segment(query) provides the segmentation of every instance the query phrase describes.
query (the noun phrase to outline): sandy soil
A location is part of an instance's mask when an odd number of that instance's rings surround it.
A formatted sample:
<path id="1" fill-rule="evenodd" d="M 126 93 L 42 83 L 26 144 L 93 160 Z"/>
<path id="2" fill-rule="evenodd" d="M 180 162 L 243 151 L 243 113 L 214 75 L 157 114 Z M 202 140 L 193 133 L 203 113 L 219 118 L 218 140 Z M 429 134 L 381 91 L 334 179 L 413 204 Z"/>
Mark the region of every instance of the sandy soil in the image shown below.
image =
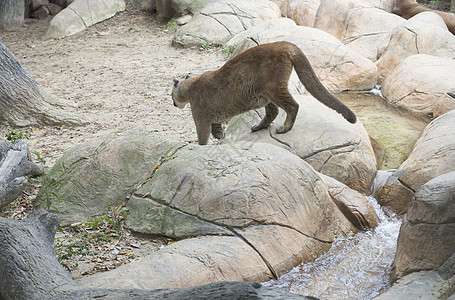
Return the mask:
<path id="1" fill-rule="evenodd" d="M 40 86 L 49 90 L 53 95 L 76 104 L 75 112 L 93 120 L 87 126 L 73 128 L 55 127 L 21 128 L 32 133 L 31 138 L 27 141 L 31 152 L 37 151 L 46 161 L 45 167 L 51 168 L 57 159 L 67 150 L 74 146 L 112 131 L 138 129 L 155 132 L 164 138 L 187 142 L 196 143 L 197 136 L 189 107 L 183 110 L 173 107 L 170 95 L 172 79 L 219 68 L 226 60 L 220 49 L 201 51 L 197 49 L 178 49 L 171 46 L 173 32 L 166 29 L 166 24 L 157 20 L 151 13 L 129 9 L 74 36 L 56 40 L 45 40 L 41 38 L 50 20 L 27 20 L 26 26 L 14 31 L 0 31 L 0 36 L 5 44 L 34 78 Z M 79 240 L 78 236 L 94 233 L 88 227 L 80 226 L 75 230 L 57 234 L 57 244 L 65 252 L 76 252 L 74 256 L 64 261 L 72 270 L 73 279 L 99 271 L 108 270 L 162 247 L 168 240 L 155 237 L 137 237 L 126 231 L 122 240 L 114 238 L 108 242 L 97 243 L 93 241 Z M 31 211 L 33 200 L 39 190 L 40 184 L 36 184 L 0 215 L 18 219 L 26 217 Z M 61 245 L 75 244 L 76 240 L 87 244 L 84 249 L 69 250 Z M 0 140 L 4 140 L 8 129 L 0 123 Z M 105 222 L 97 228 L 98 232 L 110 233 Z M 37 163 L 38 158 L 33 156 Z"/>

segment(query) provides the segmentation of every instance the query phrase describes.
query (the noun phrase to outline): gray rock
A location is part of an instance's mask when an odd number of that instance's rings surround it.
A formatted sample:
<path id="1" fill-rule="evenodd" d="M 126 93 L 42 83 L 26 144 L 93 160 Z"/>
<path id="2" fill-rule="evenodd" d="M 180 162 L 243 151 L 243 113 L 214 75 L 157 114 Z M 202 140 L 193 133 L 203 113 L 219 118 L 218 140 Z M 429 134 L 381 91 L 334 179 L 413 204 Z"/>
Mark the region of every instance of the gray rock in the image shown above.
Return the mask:
<path id="1" fill-rule="evenodd" d="M 0 141 L 0 208 L 7 205 L 21 195 L 23 191 L 30 183 L 27 179 L 27 177 L 34 177 L 42 175 L 43 171 L 43 168 L 31 161 L 30 155 L 27 144 L 24 140 L 17 140 L 14 144 L 7 141 Z"/>
<path id="2" fill-rule="evenodd" d="M 443 280 L 436 271 L 422 271 L 409 274 L 399 280 L 387 291 L 379 296 L 374 298 L 374 300 L 392 300 L 415 299 L 435 300 L 440 299 L 447 299 L 452 295 L 455 284 L 455 277 L 453 277 L 449 280 Z"/>
<path id="3" fill-rule="evenodd" d="M 135 8 L 137 9 L 144 10 L 155 10 L 156 8 L 156 1 L 154 0 L 130 0 L 131 5 Z"/>
<path id="4" fill-rule="evenodd" d="M 213 45 L 218 46 L 223 45 L 236 34 L 263 22 L 280 17 L 280 10 L 273 2 L 266 0 L 240 1 L 239 0 L 223 0 L 206 6 L 188 23 L 177 30 L 172 41 L 172 45 L 188 48 L 203 45 Z"/>
<path id="5" fill-rule="evenodd" d="M 419 188 L 409 206 L 408 211 L 401 227 L 398 239 L 396 256 L 393 264 L 395 277 L 401 277 L 412 272 L 438 269 L 455 251 L 455 171 L 441 175 L 429 181 Z"/>
<path id="6" fill-rule="evenodd" d="M 113 16 L 118 12 L 123 11 L 126 7 L 124 0 L 93 0 L 89 1 L 83 0 L 75 0 L 75 1 L 53 18 L 50 23 L 49 26 L 44 35 L 44 39 L 60 38 L 74 34 L 83 30 L 90 26 Z"/>

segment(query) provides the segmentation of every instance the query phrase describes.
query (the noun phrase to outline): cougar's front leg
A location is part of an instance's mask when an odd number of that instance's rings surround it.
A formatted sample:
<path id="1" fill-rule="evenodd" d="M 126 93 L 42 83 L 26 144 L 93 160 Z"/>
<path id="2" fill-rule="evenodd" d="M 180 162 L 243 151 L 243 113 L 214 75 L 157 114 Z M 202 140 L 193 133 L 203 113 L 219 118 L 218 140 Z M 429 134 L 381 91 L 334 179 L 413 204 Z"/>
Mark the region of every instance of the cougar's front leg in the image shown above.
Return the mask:
<path id="1" fill-rule="evenodd" d="M 198 138 L 198 144 L 201 145 L 206 145 L 208 142 L 210 136 L 211 126 L 211 122 L 207 120 L 199 121 L 197 121 L 195 120 L 196 129 Z"/>
<path id="2" fill-rule="evenodd" d="M 222 126 L 222 124 L 218 123 L 212 123 L 211 126 L 211 132 L 214 137 L 218 139 L 223 139 L 225 137 L 225 133 L 224 130 Z"/>
<path id="3" fill-rule="evenodd" d="M 265 106 L 265 115 L 259 124 L 256 124 L 251 127 L 252 132 L 258 131 L 262 129 L 267 128 L 276 117 L 278 114 L 278 107 L 274 104 L 271 102 Z"/>

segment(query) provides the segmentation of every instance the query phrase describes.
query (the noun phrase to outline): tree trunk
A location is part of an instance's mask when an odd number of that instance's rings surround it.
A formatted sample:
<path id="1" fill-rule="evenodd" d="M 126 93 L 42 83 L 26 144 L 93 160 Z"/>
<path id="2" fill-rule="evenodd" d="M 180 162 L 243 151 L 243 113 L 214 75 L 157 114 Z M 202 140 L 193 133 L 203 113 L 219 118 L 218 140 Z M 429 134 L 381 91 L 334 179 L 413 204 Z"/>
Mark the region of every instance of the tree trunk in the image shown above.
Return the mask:
<path id="1" fill-rule="evenodd" d="M 22 192 L 29 182 L 24 176 L 28 176 L 32 177 L 42 175 L 42 168 L 34 163 L 30 161 L 28 149 L 26 142 L 22 140 L 20 140 L 13 144 L 9 142 L 0 142 L 0 208 L 7 205 L 21 195 Z"/>
<path id="2" fill-rule="evenodd" d="M 0 39 L 0 120 L 7 120 L 10 124 L 18 126 L 51 125 L 59 125 L 63 124 L 76 126 L 86 124 L 87 120 L 78 116 L 74 113 L 65 111 L 69 104 L 65 103 L 46 92 L 37 85 L 36 81 L 32 78 Z M 24 2 L 18 0 L 13 1 Z"/>
<path id="3" fill-rule="evenodd" d="M 0 28 L 13 28 L 22 26 L 24 23 L 24 19 L 25 5 L 24 0 L 0 0 Z"/>
<path id="4" fill-rule="evenodd" d="M 258 283 L 238 282 L 220 282 L 202 286 L 177 289 L 143 290 L 135 289 L 87 289 L 78 287 L 69 274 L 57 261 L 54 251 L 54 238 L 58 225 L 58 216 L 41 210 L 35 212 L 26 219 L 22 221 L 0 218 L 0 299 L 4 300 L 15 299 L 25 299 L 29 300 L 40 299 L 137 299 L 172 299 L 176 300 L 191 299 L 199 300 L 206 299 L 220 300 L 225 299 L 309 299 L 306 297 L 296 295 L 275 289 L 265 287 Z"/>

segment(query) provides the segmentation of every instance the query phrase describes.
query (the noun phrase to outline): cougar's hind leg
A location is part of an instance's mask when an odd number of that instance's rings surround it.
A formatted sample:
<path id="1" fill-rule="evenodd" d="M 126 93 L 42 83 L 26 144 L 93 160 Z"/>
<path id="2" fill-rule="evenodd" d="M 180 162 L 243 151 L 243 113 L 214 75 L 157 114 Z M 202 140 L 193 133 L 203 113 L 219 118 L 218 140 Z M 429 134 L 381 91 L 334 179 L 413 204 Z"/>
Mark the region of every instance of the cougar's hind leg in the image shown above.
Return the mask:
<path id="1" fill-rule="evenodd" d="M 211 126 L 211 132 L 214 137 L 218 139 L 223 139 L 225 137 L 225 133 L 224 130 L 222 126 L 222 124 L 218 123 L 212 123 Z"/>
<path id="2" fill-rule="evenodd" d="M 265 106 L 265 115 L 262 119 L 259 124 L 256 124 L 251 127 L 252 132 L 258 131 L 262 129 L 267 128 L 276 117 L 278 114 L 278 107 L 274 104 L 271 102 Z"/>
<path id="3" fill-rule="evenodd" d="M 195 122 L 198 139 L 198 144 L 201 145 L 205 145 L 208 143 L 210 135 L 211 127 L 211 122 L 209 121 L 204 121 L 206 120 L 202 121 Z"/>
<path id="4" fill-rule="evenodd" d="M 299 105 L 292 96 L 287 89 L 282 90 L 276 95 L 272 98 L 274 103 L 285 111 L 287 115 L 284 124 L 276 129 L 276 133 L 280 134 L 288 132 L 293 126 L 295 122 L 298 113 Z"/>

